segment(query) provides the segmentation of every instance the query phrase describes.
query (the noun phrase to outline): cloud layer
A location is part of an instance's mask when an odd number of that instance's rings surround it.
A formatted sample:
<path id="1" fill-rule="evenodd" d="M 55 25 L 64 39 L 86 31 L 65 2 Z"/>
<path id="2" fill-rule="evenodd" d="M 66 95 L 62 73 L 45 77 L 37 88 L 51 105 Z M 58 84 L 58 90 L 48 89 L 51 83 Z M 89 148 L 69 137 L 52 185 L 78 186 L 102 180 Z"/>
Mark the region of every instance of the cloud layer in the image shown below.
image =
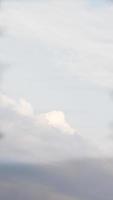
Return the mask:
<path id="1" fill-rule="evenodd" d="M 101 151 L 96 150 L 95 146 L 84 140 L 75 129 L 71 127 L 71 126 L 67 121 L 65 115 L 62 111 L 53 111 L 46 113 L 42 113 L 36 114 L 33 109 L 30 103 L 23 99 L 18 103 L 11 98 L 1 93 L 0 98 L 0 128 L 4 134 L 2 135 L 4 136 L 1 141 L 1 146 L 0 159 L 7 159 L 9 158 L 15 160 L 25 161 L 40 162 L 57 161 L 57 160 L 80 157 L 88 157 L 95 156 L 97 157 L 102 155 Z"/>
<path id="2" fill-rule="evenodd" d="M 4 24 L 8 27 L 9 34 L 24 40 L 41 41 L 46 44 L 51 48 L 62 49 L 64 52 L 64 64 L 60 67 L 68 68 L 68 72 L 73 76 L 77 76 L 82 79 L 88 80 L 102 87 L 113 88 L 113 70 L 112 66 L 113 60 L 112 56 L 113 46 L 113 29 L 111 25 L 113 16 L 113 6 L 109 4 L 105 4 L 103 7 L 95 8 L 88 6 L 87 1 L 75 1 L 71 0 L 70 3 L 68 0 L 64 1 L 61 1 L 51 1 L 39 2 L 27 3 L 17 4 L 19 3 L 8 4 L 4 7 L 3 20 Z"/>
<path id="3" fill-rule="evenodd" d="M 112 166 L 113 168 L 112 160 L 102 159 L 85 159 L 81 160 L 77 159 L 79 160 L 74 160 L 66 162 L 60 162 L 56 164 L 50 165 L 39 165 L 33 166 L 35 165 L 19 164 L 0 164 L 0 199 L 18 200 L 22 200 L 26 199 L 31 200 L 37 200 L 37 198 L 43 200 L 87 200 L 107 200 L 109 195 L 109 200 L 112 200 L 113 192 L 112 188 L 113 184 L 113 179 Z"/>
<path id="4" fill-rule="evenodd" d="M 112 68 L 113 58 L 112 54 L 113 50 L 113 29 L 111 25 L 113 16 L 113 6 L 109 4 L 103 6 L 95 7 L 88 4 L 84 1 L 52 0 L 54 1 L 34 1 L 33 3 L 17 2 L 5 3 L 2 15 L 2 20 L 8 31 L 6 42 L 9 42 L 12 48 L 6 54 L 10 57 L 10 51 L 12 51 L 13 58 L 16 62 L 21 61 L 17 68 L 13 66 L 14 72 L 15 70 L 18 76 L 11 76 L 10 82 L 15 89 L 14 96 L 17 94 L 17 86 L 19 82 L 19 91 L 23 91 L 24 83 L 28 86 L 24 89 L 32 92 L 29 95 L 32 95 L 40 89 L 41 101 L 40 105 L 43 107 L 42 100 L 47 108 L 49 102 L 44 102 L 47 96 L 51 105 L 51 95 L 55 96 L 57 104 L 53 103 L 52 108 L 54 108 L 44 112 L 36 113 L 32 105 L 24 98 L 22 98 L 19 92 L 20 100 L 15 100 L 7 95 L 0 94 L 0 124 L 1 130 L 6 133 L 1 141 L 1 157 L 6 157 L 9 155 L 16 158 L 32 160 L 49 160 L 81 156 L 85 156 L 102 155 L 98 149 L 102 147 L 98 146 L 96 150 L 93 147 L 92 141 L 85 141 L 80 135 L 76 133 L 76 125 L 75 112 L 73 119 L 75 125 L 71 126 L 71 121 L 69 117 L 63 108 L 64 100 L 66 101 L 65 107 L 73 110 L 77 93 L 75 91 L 76 80 L 83 80 L 91 91 L 94 85 L 96 92 L 96 88 L 100 88 L 96 94 L 104 89 L 102 88 L 113 89 L 113 66 Z M 83 90 L 83 95 L 79 94 L 78 103 L 80 100 L 79 111 L 83 114 L 76 116 L 83 119 L 82 123 L 85 124 L 85 118 L 89 117 L 97 112 L 97 107 L 98 102 L 94 99 L 87 101 L 89 97 L 82 99 L 86 94 Z M 37 70 L 36 76 L 31 82 L 31 78 L 32 68 L 35 63 Z M 94 128 L 93 132 L 95 132 L 93 137 L 98 145 L 98 140 L 95 139 L 99 134 L 95 128 L 95 123 L 92 123 Z M 54 82 L 54 78 L 53 74 L 60 76 L 60 82 Z M 69 94 L 66 93 L 65 97 L 70 99 L 63 98 L 63 91 L 64 87 Z M 95 105 L 93 114 L 89 111 L 92 105 L 93 108 L 93 101 Z M 103 151 L 106 150 L 106 146 L 101 137 L 100 139 L 103 143 Z M 37 89 L 34 79 L 39 79 L 38 80 L 38 90 Z M 91 120 L 97 120 L 103 121 L 98 118 L 92 116 Z M 46 59 L 44 58 L 48 56 L 48 63 L 41 61 Z M 23 76 L 24 81 L 20 84 L 20 77 Z M 73 105 L 71 106 L 71 99 L 74 95 Z M 30 88 L 32 83 L 34 91 L 30 90 Z M 51 70 L 56 72 L 48 75 Z M 19 56 L 17 55 L 19 51 L 23 51 Z M 81 90 L 81 85 L 79 85 L 77 89 Z M 56 94 L 54 89 L 58 89 L 58 93 Z M 52 86 L 51 87 L 47 87 L 47 83 Z M 44 51 L 45 47 L 48 53 L 46 56 L 46 50 Z M 89 122 L 88 120 L 88 127 L 91 127 Z M 19 45 L 16 43 L 20 43 L 24 46 Z M 88 101 L 91 105 L 88 107 Z M 42 51 L 43 55 L 38 52 Z M 71 84 L 67 84 L 67 82 L 71 82 Z M 97 97 L 97 101 L 101 101 Z M 60 109 L 55 108 L 60 106 Z M 49 93 L 50 89 L 53 91 Z M 88 130 L 87 125 L 86 126 L 86 130 Z M 42 56 L 40 60 L 40 55 Z M 16 82 L 18 78 L 18 83 Z M 102 108 L 104 108 L 104 103 Z M 76 105 L 76 110 L 78 109 Z"/>

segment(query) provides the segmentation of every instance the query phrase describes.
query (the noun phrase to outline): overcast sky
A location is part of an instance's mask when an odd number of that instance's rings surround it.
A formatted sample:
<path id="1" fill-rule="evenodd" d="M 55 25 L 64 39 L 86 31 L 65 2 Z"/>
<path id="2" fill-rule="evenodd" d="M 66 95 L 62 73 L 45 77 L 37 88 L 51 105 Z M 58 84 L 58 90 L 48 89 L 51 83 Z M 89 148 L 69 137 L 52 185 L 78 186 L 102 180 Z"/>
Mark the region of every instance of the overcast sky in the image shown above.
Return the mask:
<path id="1" fill-rule="evenodd" d="M 113 6 L 110 1 L 76 0 L 60 0 L 26 1 L 28 0 L 21 1 L 14 0 L 10 1 L 5 1 L 2 6 L 1 19 L 0 23 L 4 30 L 4 35 L 0 40 L 0 56 L 1 62 L 5 64 L 4 68 L 0 69 L 1 86 L 0 97 L 0 129 L 3 136 L 1 139 L 1 144 L 0 159 L 14 159 L 23 161 L 50 161 L 64 159 L 79 156 L 112 156 L 113 151 L 112 136 L 112 131 L 110 127 L 113 117 L 113 104 L 111 96 L 113 85 L 113 28 L 112 24 L 113 18 Z"/>

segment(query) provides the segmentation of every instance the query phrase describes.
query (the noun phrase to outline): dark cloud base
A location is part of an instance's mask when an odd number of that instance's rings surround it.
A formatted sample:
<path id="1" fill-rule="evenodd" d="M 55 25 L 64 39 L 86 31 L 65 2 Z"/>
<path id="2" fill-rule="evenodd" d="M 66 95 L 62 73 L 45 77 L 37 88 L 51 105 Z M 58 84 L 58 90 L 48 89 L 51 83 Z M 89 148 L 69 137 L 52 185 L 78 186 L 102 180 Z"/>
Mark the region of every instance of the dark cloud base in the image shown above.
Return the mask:
<path id="1" fill-rule="evenodd" d="M 113 169 L 112 171 L 113 165 L 113 160 L 103 159 L 86 159 L 84 160 L 78 160 L 55 164 L 50 166 L 48 165 L 38 165 L 34 166 L 32 165 L 10 164 L 0 164 L 0 200 L 25 200 L 23 199 L 32 200 L 113 200 Z"/>

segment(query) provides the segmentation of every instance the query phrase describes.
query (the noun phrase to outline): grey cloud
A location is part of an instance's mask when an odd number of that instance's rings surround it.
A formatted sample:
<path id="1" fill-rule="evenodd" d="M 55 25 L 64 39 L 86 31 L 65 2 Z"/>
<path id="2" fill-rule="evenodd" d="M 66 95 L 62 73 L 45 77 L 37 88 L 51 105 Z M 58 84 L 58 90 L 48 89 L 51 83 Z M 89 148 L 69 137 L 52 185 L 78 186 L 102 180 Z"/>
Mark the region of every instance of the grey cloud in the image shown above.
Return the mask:
<path id="1" fill-rule="evenodd" d="M 0 139 L 3 139 L 4 135 L 1 131 L 0 134 Z"/>
<path id="2" fill-rule="evenodd" d="M 112 200 L 113 196 L 113 173 L 112 175 L 113 160 L 103 159 L 84 159 L 80 160 L 75 160 L 64 162 L 54 163 L 50 165 L 30 165 L 24 164 L 26 165 L 18 164 L 6 164 L 8 165 L 2 164 L 0 166 L 0 199 L 9 200 L 14 200 L 15 198 L 18 200 L 22 200 L 26 198 L 29 200 L 60 200 L 105 200 L 107 199 Z"/>

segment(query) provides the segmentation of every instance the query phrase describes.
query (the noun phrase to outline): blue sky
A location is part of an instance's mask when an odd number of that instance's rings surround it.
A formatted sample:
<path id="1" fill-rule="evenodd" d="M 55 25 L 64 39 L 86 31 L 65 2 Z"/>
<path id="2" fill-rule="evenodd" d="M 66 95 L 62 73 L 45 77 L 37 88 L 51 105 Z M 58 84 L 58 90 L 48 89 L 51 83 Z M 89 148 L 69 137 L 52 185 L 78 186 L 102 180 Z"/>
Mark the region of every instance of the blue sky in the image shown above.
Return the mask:
<path id="1" fill-rule="evenodd" d="M 2 131 L 6 136 L 2 142 L 2 150 L 1 157 L 13 157 L 19 160 L 25 156 L 29 161 L 33 155 L 36 162 L 36 153 L 39 150 L 45 160 L 52 158 L 56 155 L 57 159 L 70 157 L 74 157 L 74 151 L 80 151 L 76 147 L 77 134 L 84 140 L 89 152 L 90 156 L 97 155 L 106 156 L 111 156 L 112 152 L 112 142 L 109 138 L 111 131 L 109 126 L 112 121 L 113 105 L 110 95 L 113 87 L 113 69 L 112 65 L 113 59 L 112 55 L 113 45 L 113 29 L 111 25 L 113 16 L 113 7 L 106 4 L 103 6 L 89 7 L 86 1 L 55 1 L 40 1 L 25 3 L 27 2 L 13 3 L 15 2 L 4 3 L 2 10 L 2 22 L 6 31 L 3 38 L 0 41 L 0 57 L 2 61 L 10 65 L 4 71 L 0 100 L 1 110 L 1 119 L 0 126 Z M 21 134 L 17 131 L 18 125 Z M 38 132 L 43 132 L 42 137 Z M 40 150 L 35 147 L 39 145 Z M 80 145 L 84 142 L 79 141 Z M 82 149 L 81 154 L 85 151 Z M 89 5 L 93 5 L 92 1 Z M 62 150 L 62 157 L 60 155 Z M 28 134 L 25 130 L 28 130 Z M 68 145 L 68 139 L 70 142 Z M 71 150 L 71 144 L 73 147 Z"/>

